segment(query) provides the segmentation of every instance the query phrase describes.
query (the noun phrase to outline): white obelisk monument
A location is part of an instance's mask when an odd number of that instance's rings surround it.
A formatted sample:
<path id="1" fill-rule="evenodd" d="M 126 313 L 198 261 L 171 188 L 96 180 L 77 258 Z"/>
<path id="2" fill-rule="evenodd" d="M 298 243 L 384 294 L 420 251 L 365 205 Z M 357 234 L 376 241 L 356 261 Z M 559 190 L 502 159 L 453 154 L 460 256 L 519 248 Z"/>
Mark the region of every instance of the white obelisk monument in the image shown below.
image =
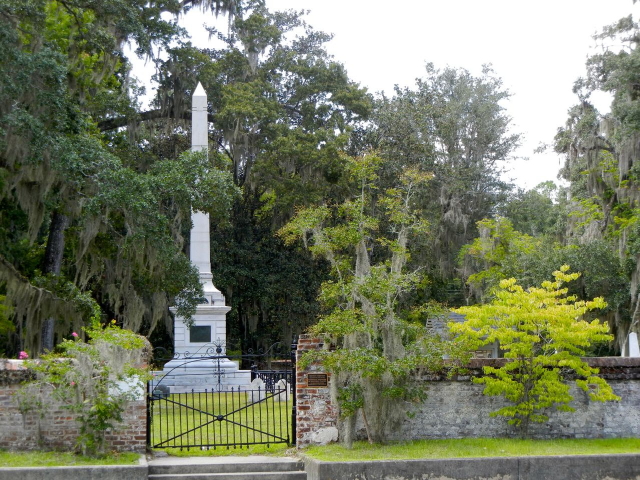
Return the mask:
<path id="1" fill-rule="evenodd" d="M 176 307 L 170 309 L 175 314 L 174 333 L 174 358 L 164 366 L 161 384 L 170 386 L 172 393 L 194 389 L 204 389 L 248 386 L 251 382 L 250 371 L 239 371 L 237 364 L 225 357 L 226 339 L 226 313 L 230 311 L 221 292 L 213 285 L 212 278 L 210 254 L 210 231 L 209 214 L 202 212 L 191 211 L 192 226 L 190 237 L 190 260 L 197 267 L 204 294 L 202 302 L 197 308 L 190 328 L 185 324 L 183 319 L 176 315 Z M 196 152 L 208 149 L 208 127 L 207 94 L 199 82 L 192 98 L 192 151 Z"/>

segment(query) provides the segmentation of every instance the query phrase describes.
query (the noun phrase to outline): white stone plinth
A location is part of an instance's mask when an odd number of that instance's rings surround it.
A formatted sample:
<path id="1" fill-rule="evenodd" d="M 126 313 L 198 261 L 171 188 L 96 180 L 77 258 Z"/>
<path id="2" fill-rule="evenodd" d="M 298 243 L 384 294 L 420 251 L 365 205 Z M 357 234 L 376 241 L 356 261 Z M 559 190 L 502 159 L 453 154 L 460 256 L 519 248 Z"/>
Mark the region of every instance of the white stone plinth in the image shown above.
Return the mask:
<path id="1" fill-rule="evenodd" d="M 167 370 L 165 365 L 165 369 L 156 376 L 152 383 L 152 389 L 158 386 L 163 386 L 167 387 L 169 393 L 179 393 L 213 391 L 245 391 L 251 389 L 251 372 L 247 370 L 238 370 L 236 365 L 235 369 L 197 368 L 192 368 L 186 371 L 180 367 Z"/>

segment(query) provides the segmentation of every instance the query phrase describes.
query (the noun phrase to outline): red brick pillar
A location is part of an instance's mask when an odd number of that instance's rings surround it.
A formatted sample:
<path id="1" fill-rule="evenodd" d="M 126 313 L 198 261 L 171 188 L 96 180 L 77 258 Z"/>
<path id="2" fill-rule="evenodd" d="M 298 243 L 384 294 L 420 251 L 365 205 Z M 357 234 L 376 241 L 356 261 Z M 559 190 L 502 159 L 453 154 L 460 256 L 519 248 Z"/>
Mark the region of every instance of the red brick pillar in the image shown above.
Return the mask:
<path id="1" fill-rule="evenodd" d="M 323 340 L 309 335 L 301 335 L 298 341 L 296 368 L 296 422 L 297 426 L 296 437 L 297 447 L 303 447 L 309 445 L 322 445 L 338 440 L 337 417 L 337 410 L 331 398 L 330 388 L 331 374 L 325 371 L 322 365 L 316 361 L 303 370 L 300 365 L 300 360 L 305 351 L 322 350 L 325 346 Z"/>

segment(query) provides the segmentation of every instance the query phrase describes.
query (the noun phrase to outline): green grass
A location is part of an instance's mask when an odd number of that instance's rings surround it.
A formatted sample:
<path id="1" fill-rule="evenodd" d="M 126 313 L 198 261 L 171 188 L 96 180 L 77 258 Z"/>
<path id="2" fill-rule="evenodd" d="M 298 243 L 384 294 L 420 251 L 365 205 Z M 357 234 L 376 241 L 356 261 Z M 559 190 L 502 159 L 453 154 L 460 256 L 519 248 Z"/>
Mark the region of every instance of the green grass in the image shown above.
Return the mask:
<path id="1" fill-rule="evenodd" d="M 285 444 L 276 444 L 274 445 L 253 445 L 233 448 L 221 447 L 205 449 L 195 448 L 169 448 L 159 449 L 167 452 L 170 456 L 185 457 L 218 456 L 246 456 L 255 455 L 278 456 L 287 456 L 294 455 L 296 451 L 295 447 L 290 447 Z"/>
<path id="2" fill-rule="evenodd" d="M 640 453 L 640 439 L 592 439 L 532 440 L 479 438 L 479 439 L 431 440 L 395 443 L 386 445 L 371 445 L 365 442 L 356 442 L 351 451 L 337 444 L 318 447 L 310 447 L 302 451 L 305 455 L 321 461 L 357 461 L 456 458 L 483 457 L 500 457 L 546 455 L 575 455 Z"/>
<path id="3" fill-rule="evenodd" d="M 187 450 L 192 455 L 202 451 L 200 445 L 221 445 L 213 451 L 230 454 L 242 454 L 247 450 L 232 445 L 255 444 L 264 444 L 250 446 L 250 453 L 265 453 L 274 446 L 280 444 L 286 448 L 286 439 L 291 440 L 291 402 L 277 402 L 273 397 L 256 404 L 248 402 L 248 393 L 208 393 L 171 394 L 168 398 L 154 401 L 152 410 L 151 443 L 152 447 L 165 449 L 172 454 Z"/>
<path id="4" fill-rule="evenodd" d="M 141 455 L 134 453 L 112 453 L 102 458 L 87 457 L 66 452 L 49 452 L 45 451 L 19 452 L 0 451 L 0 467 L 35 467 L 68 466 L 103 465 L 137 465 Z"/>

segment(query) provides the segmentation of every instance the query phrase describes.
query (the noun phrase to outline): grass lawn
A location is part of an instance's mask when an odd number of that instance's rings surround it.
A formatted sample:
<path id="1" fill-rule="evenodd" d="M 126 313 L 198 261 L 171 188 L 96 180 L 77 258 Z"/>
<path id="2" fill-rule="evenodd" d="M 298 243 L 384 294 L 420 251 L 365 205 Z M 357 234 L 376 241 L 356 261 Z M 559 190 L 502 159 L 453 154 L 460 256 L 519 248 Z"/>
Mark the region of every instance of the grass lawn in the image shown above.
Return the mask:
<path id="1" fill-rule="evenodd" d="M 478 439 L 426 440 L 379 445 L 371 445 L 366 442 L 356 442 L 350 451 L 336 444 L 319 447 L 309 447 L 301 451 L 306 455 L 320 461 L 347 461 L 392 460 L 481 457 L 498 457 L 548 455 L 592 455 L 603 454 L 640 453 L 640 439 L 577 439 L 541 440 L 497 439 L 479 438 Z"/>
<path id="2" fill-rule="evenodd" d="M 218 445 L 214 451 L 243 453 L 242 445 L 251 445 L 249 453 L 262 453 L 272 446 L 282 444 L 286 450 L 287 441 L 291 441 L 291 401 L 278 401 L 277 395 L 269 394 L 256 404 L 251 400 L 251 393 L 243 392 L 225 393 L 199 392 L 194 393 L 177 393 L 164 398 L 154 400 L 152 405 L 151 444 L 154 448 L 165 448 L 173 454 L 185 449 L 192 454 L 199 451 L 201 445 Z M 258 402 L 258 396 L 256 392 L 254 400 Z"/>
<path id="3" fill-rule="evenodd" d="M 35 467 L 68 466 L 103 465 L 137 465 L 141 455 L 134 453 L 111 453 L 103 458 L 87 457 L 66 452 L 48 452 L 44 451 L 22 452 L 13 452 L 1 450 L 0 453 L 0 467 Z"/>
<path id="4" fill-rule="evenodd" d="M 218 456 L 246 456 L 255 455 L 278 456 L 288 456 L 295 455 L 296 451 L 295 447 L 290 447 L 285 444 L 277 444 L 273 445 L 254 445 L 239 447 L 219 447 L 206 449 L 196 448 L 168 448 L 160 449 L 172 456 L 183 457 Z"/>

